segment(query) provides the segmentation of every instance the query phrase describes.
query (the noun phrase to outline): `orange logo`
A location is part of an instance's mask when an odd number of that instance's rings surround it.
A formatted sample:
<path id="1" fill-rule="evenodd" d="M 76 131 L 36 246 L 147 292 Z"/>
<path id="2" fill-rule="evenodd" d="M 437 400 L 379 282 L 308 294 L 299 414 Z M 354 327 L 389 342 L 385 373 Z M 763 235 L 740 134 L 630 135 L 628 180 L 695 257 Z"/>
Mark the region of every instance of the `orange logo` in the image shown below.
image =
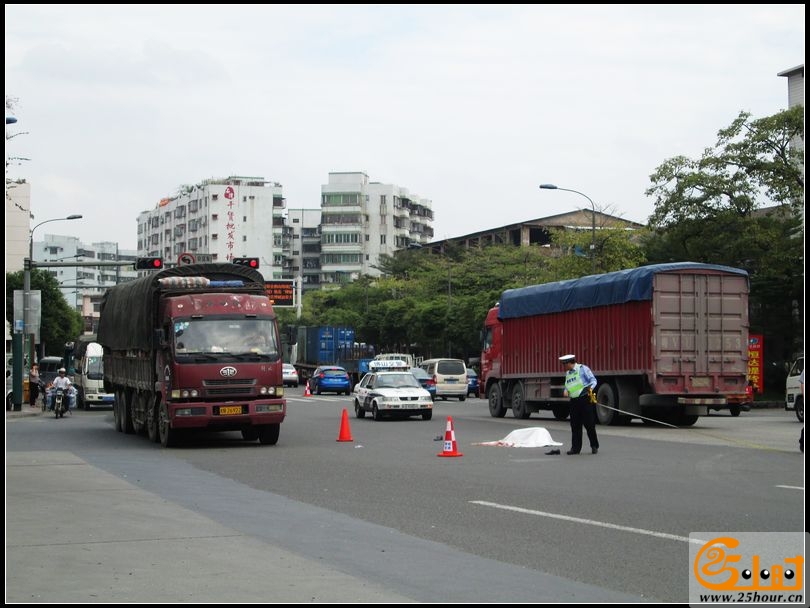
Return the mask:
<path id="1" fill-rule="evenodd" d="M 711 590 L 726 591 L 790 591 L 801 590 L 803 586 L 802 577 L 804 559 L 802 555 L 784 559 L 784 564 L 772 564 L 762 568 L 759 555 L 753 555 L 749 565 L 739 563 L 742 555 L 727 553 L 725 549 L 736 549 L 741 543 L 733 537 L 718 537 L 706 543 L 697 554 L 693 566 L 694 575 L 701 585 Z"/>

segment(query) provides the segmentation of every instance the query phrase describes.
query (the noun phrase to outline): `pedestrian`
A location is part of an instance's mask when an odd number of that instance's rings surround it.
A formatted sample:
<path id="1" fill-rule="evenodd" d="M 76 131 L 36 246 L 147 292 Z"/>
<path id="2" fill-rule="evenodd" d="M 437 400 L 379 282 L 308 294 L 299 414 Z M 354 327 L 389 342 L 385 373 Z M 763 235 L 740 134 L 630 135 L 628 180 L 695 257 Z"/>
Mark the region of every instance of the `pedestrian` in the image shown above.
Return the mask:
<path id="1" fill-rule="evenodd" d="M 572 353 L 559 357 L 566 370 L 564 395 L 570 399 L 570 421 L 572 434 L 571 449 L 567 451 L 568 455 L 580 454 L 582 446 L 582 428 L 585 426 L 593 455 L 598 453 L 599 445 L 595 425 L 595 398 L 593 398 L 593 391 L 597 385 L 597 380 L 588 366 L 576 362 L 576 357 Z"/>
<path id="2" fill-rule="evenodd" d="M 39 365 L 33 364 L 29 372 L 29 404 L 31 407 L 35 407 L 38 396 L 39 396 L 41 380 L 39 372 Z"/>

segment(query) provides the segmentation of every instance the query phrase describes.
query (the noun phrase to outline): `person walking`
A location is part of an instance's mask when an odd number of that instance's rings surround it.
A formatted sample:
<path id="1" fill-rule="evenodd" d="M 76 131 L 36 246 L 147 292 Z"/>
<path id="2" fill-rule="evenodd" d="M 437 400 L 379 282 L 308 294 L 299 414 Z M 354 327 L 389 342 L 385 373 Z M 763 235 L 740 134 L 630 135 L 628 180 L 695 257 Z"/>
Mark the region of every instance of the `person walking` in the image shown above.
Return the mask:
<path id="1" fill-rule="evenodd" d="M 572 434 L 571 447 L 567 452 L 568 455 L 580 454 L 582 446 L 582 428 L 585 427 L 593 455 L 598 453 L 599 443 L 596 431 L 593 392 L 597 385 L 597 380 L 588 366 L 576 362 L 576 357 L 572 353 L 559 357 L 566 370 L 564 395 L 570 398 L 570 421 Z"/>
<path id="2" fill-rule="evenodd" d="M 33 364 L 29 372 L 29 404 L 31 407 L 35 407 L 38 396 L 39 396 L 41 380 L 39 372 L 39 367 L 37 364 Z"/>

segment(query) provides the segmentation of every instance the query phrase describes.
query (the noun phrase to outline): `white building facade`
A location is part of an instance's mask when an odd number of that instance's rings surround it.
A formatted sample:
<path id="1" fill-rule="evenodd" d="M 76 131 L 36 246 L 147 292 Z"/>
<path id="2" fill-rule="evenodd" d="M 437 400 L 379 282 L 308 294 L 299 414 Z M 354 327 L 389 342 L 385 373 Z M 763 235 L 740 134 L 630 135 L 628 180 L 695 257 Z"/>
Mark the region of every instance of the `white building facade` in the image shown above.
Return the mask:
<path id="1" fill-rule="evenodd" d="M 301 282 L 303 290 L 320 289 L 321 221 L 321 209 L 301 209 L 288 209 L 285 226 L 285 235 L 283 241 L 283 250 L 290 253 L 285 258 L 285 266 L 284 279 L 294 279 Z"/>
<path id="2" fill-rule="evenodd" d="M 416 244 L 427 244 L 433 237 L 433 214 L 431 201 L 412 194 L 405 188 L 395 185 L 369 181 L 368 175 L 362 172 L 329 172 L 328 183 L 321 187 L 321 229 L 320 282 L 322 287 L 350 282 L 362 275 L 379 276 L 381 272 L 375 268 L 382 254 L 392 255 L 395 251 Z"/>
<path id="3" fill-rule="evenodd" d="M 281 184 L 258 177 L 232 176 L 224 179 L 211 179 L 192 186 L 183 186 L 175 196 L 162 199 L 154 209 L 141 212 L 137 219 L 137 250 L 139 256 L 161 256 L 166 267 L 177 264 L 181 256 L 199 261 L 227 262 L 236 257 L 259 257 L 260 270 L 266 279 L 283 279 L 285 258 L 283 251 L 285 201 Z"/>

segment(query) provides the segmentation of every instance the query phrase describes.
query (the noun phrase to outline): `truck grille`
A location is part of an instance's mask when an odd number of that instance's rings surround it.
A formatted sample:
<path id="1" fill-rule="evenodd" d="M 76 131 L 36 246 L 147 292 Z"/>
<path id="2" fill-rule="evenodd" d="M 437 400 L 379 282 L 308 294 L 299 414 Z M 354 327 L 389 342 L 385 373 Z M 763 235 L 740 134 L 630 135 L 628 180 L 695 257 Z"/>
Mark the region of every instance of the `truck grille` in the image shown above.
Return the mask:
<path id="1" fill-rule="evenodd" d="M 253 386 L 257 383 L 255 378 L 244 378 L 242 379 L 211 379 L 203 380 L 203 386 L 207 387 L 224 386 Z"/>
<path id="2" fill-rule="evenodd" d="M 233 396 L 250 396 L 254 394 L 254 387 L 256 384 L 256 378 L 228 379 L 218 379 L 211 379 L 203 380 L 203 385 L 205 389 L 205 395 L 208 397 Z"/>

